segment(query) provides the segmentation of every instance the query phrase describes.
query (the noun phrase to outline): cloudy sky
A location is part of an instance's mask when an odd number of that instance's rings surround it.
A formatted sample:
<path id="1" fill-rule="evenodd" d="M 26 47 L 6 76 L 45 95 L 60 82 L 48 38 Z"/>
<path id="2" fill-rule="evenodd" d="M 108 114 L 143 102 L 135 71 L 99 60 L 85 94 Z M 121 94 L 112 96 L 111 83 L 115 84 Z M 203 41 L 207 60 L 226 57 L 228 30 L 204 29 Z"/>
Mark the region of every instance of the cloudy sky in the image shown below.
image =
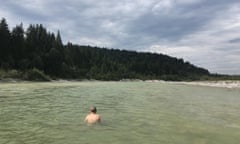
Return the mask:
<path id="1" fill-rule="evenodd" d="M 0 18 L 4 17 L 11 28 L 22 22 L 25 28 L 30 24 L 42 24 L 50 31 L 55 33 L 60 30 L 64 43 L 70 42 L 81 45 L 89 45 L 103 47 L 141 51 L 160 53 L 166 54 L 175 57 L 181 58 L 198 66 L 206 68 L 212 73 L 231 74 L 240 74 L 240 0 L 2 0 L 0 7 Z"/>

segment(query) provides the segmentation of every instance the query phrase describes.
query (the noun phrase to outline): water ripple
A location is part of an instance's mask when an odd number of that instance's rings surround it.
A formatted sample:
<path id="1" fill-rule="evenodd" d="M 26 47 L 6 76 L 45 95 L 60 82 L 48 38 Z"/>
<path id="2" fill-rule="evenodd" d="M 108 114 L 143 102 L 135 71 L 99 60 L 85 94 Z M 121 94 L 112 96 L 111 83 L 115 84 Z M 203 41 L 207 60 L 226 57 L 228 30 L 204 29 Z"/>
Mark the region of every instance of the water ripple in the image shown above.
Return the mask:
<path id="1" fill-rule="evenodd" d="M 201 87 L 169 83 L 122 82 L 52 82 L 50 83 L 28 83 L 0 84 L 0 143 L 7 144 L 16 143 L 55 144 L 62 144 L 69 143 L 73 144 L 86 143 L 114 143 L 118 144 L 133 143 L 177 143 L 181 144 L 204 143 L 216 143 L 221 144 L 230 143 L 234 144 L 240 141 L 239 137 L 240 119 L 240 98 L 238 89 L 229 90 L 218 88 Z M 96 106 L 102 117 L 102 125 L 88 126 L 83 122 L 84 118 L 92 105 Z"/>

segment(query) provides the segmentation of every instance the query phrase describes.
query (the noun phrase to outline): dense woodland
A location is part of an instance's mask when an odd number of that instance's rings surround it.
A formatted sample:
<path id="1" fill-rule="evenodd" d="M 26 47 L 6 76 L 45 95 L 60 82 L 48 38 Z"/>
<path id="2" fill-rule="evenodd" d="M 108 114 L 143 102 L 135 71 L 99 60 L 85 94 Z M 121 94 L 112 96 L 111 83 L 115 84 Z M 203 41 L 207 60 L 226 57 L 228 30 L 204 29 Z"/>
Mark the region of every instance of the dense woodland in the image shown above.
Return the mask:
<path id="1" fill-rule="evenodd" d="M 183 60 L 161 54 L 147 53 L 114 49 L 101 48 L 95 47 L 74 45 L 70 43 L 63 45 L 61 38 L 60 31 L 56 34 L 50 32 L 40 24 L 30 25 L 25 31 L 22 23 L 10 30 L 9 29 L 6 19 L 2 18 L 0 24 L 0 69 L 6 71 L 17 73 L 16 75 L 24 77 L 26 71 L 33 73 L 33 77 L 39 74 L 48 76 L 52 79 L 57 79 L 61 78 L 66 79 L 86 79 L 109 80 L 134 79 L 151 79 L 174 80 L 194 80 L 200 77 L 209 75 L 208 70 L 197 67 Z M 27 79 L 35 79 L 30 76 L 25 77 Z"/>

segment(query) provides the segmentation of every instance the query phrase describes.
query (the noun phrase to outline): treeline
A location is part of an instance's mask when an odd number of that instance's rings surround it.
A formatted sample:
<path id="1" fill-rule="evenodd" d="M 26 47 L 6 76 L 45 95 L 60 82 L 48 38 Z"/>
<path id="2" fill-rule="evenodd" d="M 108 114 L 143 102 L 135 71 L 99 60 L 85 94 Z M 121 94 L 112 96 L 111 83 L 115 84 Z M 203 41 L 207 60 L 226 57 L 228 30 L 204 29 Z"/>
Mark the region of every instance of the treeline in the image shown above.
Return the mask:
<path id="1" fill-rule="evenodd" d="M 22 72 L 32 70 L 36 73 L 45 74 L 53 78 L 76 79 L 86 79 L 109 80 L 132 79 L 152 79 L 175 80 L 195 80 L 204 75 L 209 75 L 208 70 L 194 66 L 188 62 L 184 62 L 184 60 L 175 58 L 160 54 L 146 53 L 131 51 L 84 46 L 74 45 L 70 43 L 63 45 L 59 30 L 56 35 L 53 33 L 47 31 L 41 24 L 31 25 L 25 31 L 22 24 L 16 26 L 10 31 L 6 20 L 3 18 L 0 23 L 0 68 L 4 70 L 16 70 Z"/>

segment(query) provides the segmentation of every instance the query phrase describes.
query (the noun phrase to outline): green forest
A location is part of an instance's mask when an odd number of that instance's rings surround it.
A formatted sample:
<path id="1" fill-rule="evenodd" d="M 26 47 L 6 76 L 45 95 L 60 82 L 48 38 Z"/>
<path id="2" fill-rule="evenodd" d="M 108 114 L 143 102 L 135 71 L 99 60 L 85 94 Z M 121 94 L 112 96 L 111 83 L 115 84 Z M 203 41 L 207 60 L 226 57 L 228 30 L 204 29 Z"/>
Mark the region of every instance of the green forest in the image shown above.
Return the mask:
<path id="1" fill-rule="evenodd" d="M 25 31 L 22 24 L 17 25 L 10 30 L 5 18 L 2 18 L 0 24 L 0 79 L 8 77 L 30 80 L 70 79 L 78 79 L 111 80 L 134 79 L 139 79 L 144 80 L 148 79 L 169 80 L 179 81 L 182 80 L 198 80 L 204 76 L 208 76 L 211 74 L 206 69 L 198 67 L 181 59 L 176 58 L 161 54 L 114 49 L 102 48 L 90 46 L 82 46 L 73 44 L 69 42 L 65 46 L 62 42 L 61 36 L 59 31 L 55 34 L 49 31 L 40 24 L 30 24 Z"/>

